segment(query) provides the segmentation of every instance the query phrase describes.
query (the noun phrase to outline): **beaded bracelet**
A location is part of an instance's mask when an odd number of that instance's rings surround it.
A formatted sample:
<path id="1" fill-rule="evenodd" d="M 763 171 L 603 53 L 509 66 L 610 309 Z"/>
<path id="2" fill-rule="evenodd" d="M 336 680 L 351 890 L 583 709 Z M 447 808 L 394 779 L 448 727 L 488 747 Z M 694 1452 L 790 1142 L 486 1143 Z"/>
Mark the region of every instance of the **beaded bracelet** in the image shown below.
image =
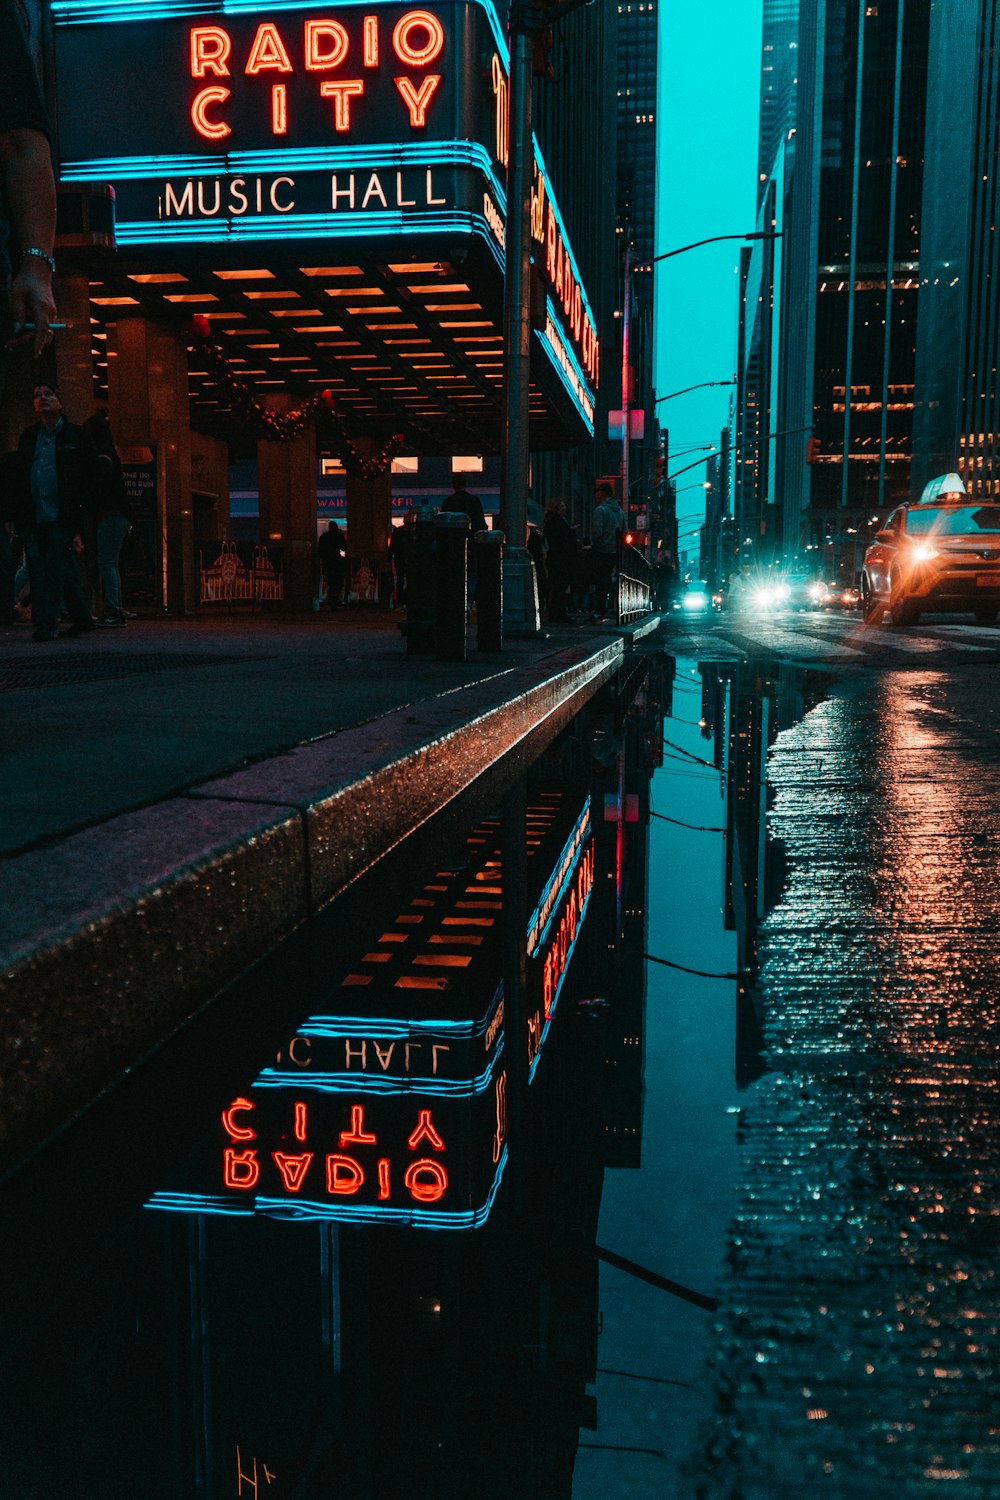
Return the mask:
<path id="1" fill-rule="evenodd" d="M 21 258 L 32 257 L 38 258 L 44 261 L 49 267 L 51 272 L 55 275 L 56 269 L 56 265 L 53 257 L 37 247 L 27 247 L 21 249 L 19 253 Z"/>

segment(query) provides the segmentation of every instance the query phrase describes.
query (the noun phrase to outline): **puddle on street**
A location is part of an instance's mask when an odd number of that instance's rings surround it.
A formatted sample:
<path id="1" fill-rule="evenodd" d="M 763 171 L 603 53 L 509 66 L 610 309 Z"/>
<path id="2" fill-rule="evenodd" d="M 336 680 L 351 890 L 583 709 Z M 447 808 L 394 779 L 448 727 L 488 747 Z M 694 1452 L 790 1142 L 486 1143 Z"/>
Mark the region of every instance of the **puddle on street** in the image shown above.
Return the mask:
<path id="1" fill-rule="evenodd" d="M 739 1098 L 761 1069 L 752 987 L 758 925 L 782 886 L 780 847 L 766 837 L 768 746 L 823 695 L 818 675 L 753 663 L 703 664 L 656 654 L 635 659 L 529 767 L 511 767 L 431 829 L 243 980 L 0 1189 L 8 1295 L 0 1352 L 7 1411 L 0 1494 L 43 1500 L 59 1494 L 223 1500 L 230 1496 L 523 1500 L 690 1497 L 689 1459 L 709 1420 L 713 1309 L 736 1203 Z"/>

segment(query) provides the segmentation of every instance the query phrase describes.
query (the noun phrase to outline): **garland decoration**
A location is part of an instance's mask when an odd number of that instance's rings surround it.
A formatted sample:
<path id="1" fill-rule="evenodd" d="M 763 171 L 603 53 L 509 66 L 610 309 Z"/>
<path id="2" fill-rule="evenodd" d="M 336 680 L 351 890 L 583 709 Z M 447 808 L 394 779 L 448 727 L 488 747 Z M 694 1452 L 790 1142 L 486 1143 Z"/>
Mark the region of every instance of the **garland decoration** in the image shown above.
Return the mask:
<path id="1" fill-rule="evenodd" d="M 354 477 L 368 479 L 388 472 L 393 457 L 403 443 L 403 433 L 394 433 L 380 450 L 369 454 L 361 451 L 347 435 L 335 407 L 333 392 L 326 388 L 287 413 L 281 413 L 258 401 L 250 387 L 232 368 L 223 349 L 212 340 L 210 320 L 203 314 L 196 314 L 191 323 L 192 342 L 205 356 L 216 382 L 228 395 L 234 413 L 262 439 L 274 441 L 293 441 L 301 436 L 314 414 L 325 413 L 332 419 L 338 430 L 341 450 L 339 456 L 346 472 Z"/>

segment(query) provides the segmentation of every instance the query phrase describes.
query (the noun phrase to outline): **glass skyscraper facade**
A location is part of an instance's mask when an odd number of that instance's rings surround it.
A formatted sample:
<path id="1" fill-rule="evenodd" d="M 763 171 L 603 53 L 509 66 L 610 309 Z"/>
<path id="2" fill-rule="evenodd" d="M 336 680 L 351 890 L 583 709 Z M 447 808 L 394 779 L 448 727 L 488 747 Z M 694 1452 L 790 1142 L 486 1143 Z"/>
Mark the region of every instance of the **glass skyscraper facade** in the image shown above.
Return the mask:
<path id="1" fill-rule="evenodd" d="M 930 9 L 930 52 L 923 204 L 912 487 L 915 497 L 929 478 L 957 468 L 971 492 L 982 496 L 1000 494 L 1000 388 L 996 377 L 1000 336 L 1000 179 L 997 170 L 998 91 L 1000 87 L 1000 15 L 995 4 L 982 0 L 934 0 Z"/>
<path id="2" fill-rule="evenodd" d="M 800 10 L 794 134 L 783 242 L 783 310 L 777 427 L 785 434 L 777 458 L 778 528 L 786 554 L 807 546 L 823 552 L 826 572 L 848 575 L 856 568 L 869 519 L 909 495 L 916 352 L 916 327 L 927 88 L 929 8 L 906 0 L 814 0 Z M 817 461 L 807 466 L 807 440 L 811 434 L 819 441 Z"/>

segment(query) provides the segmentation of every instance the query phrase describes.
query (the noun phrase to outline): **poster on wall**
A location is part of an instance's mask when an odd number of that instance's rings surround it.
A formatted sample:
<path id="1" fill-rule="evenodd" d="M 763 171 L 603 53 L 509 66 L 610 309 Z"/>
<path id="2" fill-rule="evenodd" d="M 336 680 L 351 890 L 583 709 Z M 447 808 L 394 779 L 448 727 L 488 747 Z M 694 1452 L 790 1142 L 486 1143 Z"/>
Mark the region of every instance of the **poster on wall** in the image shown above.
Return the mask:
<path id="1" fill-rule="evenodd" d="M 138 461 L 122 462 L 122 471 L 130 512 L 131 528 L 125 539 L 119 561 L 124 600 L 129 606 L 162 606 L 162 569 L 161 534 L 158 518 L 157 491 L 157 460 L 155 446 L 141 451 L 150 455 Z"/>

